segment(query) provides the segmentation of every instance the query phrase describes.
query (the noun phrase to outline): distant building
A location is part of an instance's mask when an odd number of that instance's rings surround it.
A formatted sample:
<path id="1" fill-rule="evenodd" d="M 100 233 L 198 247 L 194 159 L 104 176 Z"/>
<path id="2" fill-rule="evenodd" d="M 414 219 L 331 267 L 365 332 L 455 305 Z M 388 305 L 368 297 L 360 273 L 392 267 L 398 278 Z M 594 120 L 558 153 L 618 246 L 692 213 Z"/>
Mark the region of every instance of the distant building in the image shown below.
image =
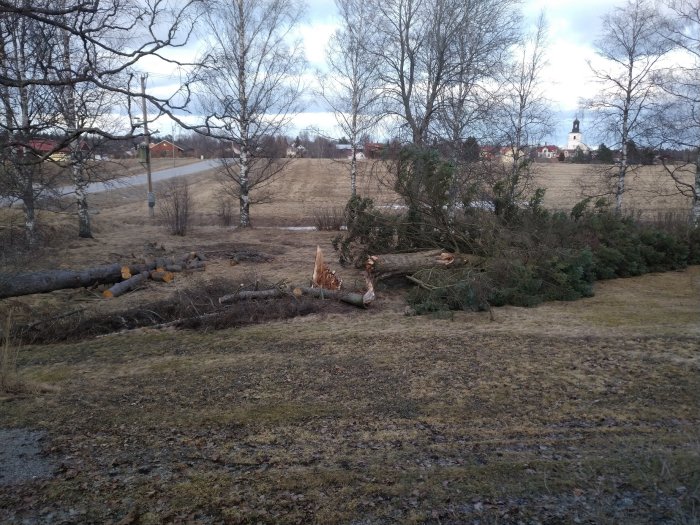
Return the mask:
<path id="1" fill-rule="evenodd" d="M 559 155 L 559 151 L 560 151 L 558 147 L 554 145 L 546 145 L 540 146 L 536 148 L 536 157 L 540 159 L 557 159 Z"/>
<path id="2" fill-rule="evenodd" d="M 35 155 L 42 156 L 49 154 L 48 159 L 58 162 L 65 162 L 70 160 L 71 152 L 69 147 L 60 147 L 59 142 L 51 139 L 40 138 L 38 139 L 32 139 L 27 143 L 28 147 Z M 88 158 L 90 155 L 90 149 L 88 145 L 85 141 L 81 141 L 78 150 L 78 154 L 83 156 L 81 158 Z"/>
<path id="3" fill-rule="evenodd" d="M 583 134 L 580 130 L 580 122 L 577 117 L 573 122 L 572 131 L 568 134 L 567 145 L 564 151 L 565 158 L 571 158 L 575 156 L 578 149 L 584 154 L 589 154 L 591 150 L 590 147 L 585 144 Z"/>
<path id="4" fill-rule="evenodd" d="M 184 149 L 171 142 L 166 140 L 163 140 L 159 142 L 150 146 L 151 157 L 175 157 L 179 158 L 184 156 Z"/>

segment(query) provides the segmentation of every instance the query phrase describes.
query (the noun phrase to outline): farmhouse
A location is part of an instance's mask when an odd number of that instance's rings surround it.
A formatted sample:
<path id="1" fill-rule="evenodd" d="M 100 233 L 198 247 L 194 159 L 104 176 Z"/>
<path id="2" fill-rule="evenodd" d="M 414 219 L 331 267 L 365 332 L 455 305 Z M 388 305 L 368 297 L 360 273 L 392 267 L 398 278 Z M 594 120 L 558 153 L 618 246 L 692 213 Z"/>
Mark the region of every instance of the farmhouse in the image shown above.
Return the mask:
<path id="1" fill-rule="evenodd" d="M 33 153 L 39 156 L 43 156 L 49 154 L 48 159 L 58 162 L 67 161 L 70 159 L 70 149 L 67 147 L 61 147 L 57 141 L 51 139 L 39 138 L 37 139 L 33 139 L 28 142 L 28 149 Z M 90 148 L 85 141 L 81 141 L 79 148 L 79 152 L 82 154 L 83 158 L 88 158 Z"/>
<path id="2" fill-rule="evenodd" d="M 559 148 L 554 145 L 546 145 L 537 147 L 536 152 L 536 157 L 539 159 L 557 159 L 559 154 Z"/>
<path id="3" fill-rule="evenodd" d="M 159 142 L 150 146 L 151 157 L 175 157 L 180 158 L 184 156 L 184 149 L 167 140 L 163 140 Z"/>

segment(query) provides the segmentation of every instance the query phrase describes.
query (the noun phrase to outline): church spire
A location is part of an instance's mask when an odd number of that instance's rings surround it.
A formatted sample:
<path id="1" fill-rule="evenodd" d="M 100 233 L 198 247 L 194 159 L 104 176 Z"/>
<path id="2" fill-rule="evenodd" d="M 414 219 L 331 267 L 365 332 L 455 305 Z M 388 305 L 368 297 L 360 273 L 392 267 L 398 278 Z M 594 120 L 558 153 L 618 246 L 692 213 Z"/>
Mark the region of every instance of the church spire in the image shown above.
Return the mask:
<path id="1" fill-rule="evenodd" d="M 579 127 L 580 123 L 577 117 L 575 117 L 575 119 L 573 122 L 573 127 L 571 133 L 580 133 Z"/>

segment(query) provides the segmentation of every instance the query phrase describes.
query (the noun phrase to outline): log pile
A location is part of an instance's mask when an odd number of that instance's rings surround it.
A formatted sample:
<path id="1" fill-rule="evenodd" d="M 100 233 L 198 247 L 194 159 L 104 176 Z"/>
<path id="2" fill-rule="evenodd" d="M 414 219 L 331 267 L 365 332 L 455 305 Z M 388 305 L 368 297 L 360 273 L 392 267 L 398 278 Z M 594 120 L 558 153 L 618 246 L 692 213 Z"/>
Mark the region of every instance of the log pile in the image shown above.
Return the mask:
<path id="1" fill-rule="evenodd" d="M 148 279 L 160 282 L 170 283 L 175 279 L 174 273 L 182 271 L 200 271 L 205 269 L 206 262 L 204 256 L 195 252 L 188 252 L 179 257 L 173 258 L 169 258 L 161 257 L 149 263 L 143 265 L 123 266 L 121 273 L 124 280 L 115 284 L 109 289 L 104 291 L 102 295 L 106 298 L 114 298 L 135 289 Z"/>
<path id="2" fill-rule="evenodd" d="M 51 292 L 56 290 L 89 287 L 97 285 L 116 285 L 102 293 L 106 297 L 116 297 L 130 290 L 147 279 L 163 282 L 171 282 L 174 278 L 173 272 L 204 270 L 206 264 L 204 256 L 195 252 L 188 252 L 178 257 L 160 258 L 143 263 L 123 265 L 118 263 L 81 270 L 50 270 L 17 274 L 0 274 L 0 299 L 25 295 Z"/>

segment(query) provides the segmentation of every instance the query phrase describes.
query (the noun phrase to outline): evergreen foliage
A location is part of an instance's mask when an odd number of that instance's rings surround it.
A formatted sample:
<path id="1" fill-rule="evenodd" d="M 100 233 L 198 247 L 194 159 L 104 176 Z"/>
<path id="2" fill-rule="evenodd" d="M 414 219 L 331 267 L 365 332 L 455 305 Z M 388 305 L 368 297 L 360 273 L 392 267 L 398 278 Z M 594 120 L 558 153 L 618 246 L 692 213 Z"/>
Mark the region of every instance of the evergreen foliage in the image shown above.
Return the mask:
<path id="1" fill-rule="evenodd" d="M 479 310 L 502 305 L 533 306 L 549 300 L 574 300 L 593 295 L 593 284 L 596 279 L 636 276 L 645 273 L 683 269 L 689 264 L 700 264 L 700 228 L 672 221 L 656 224 L 640 221 L 614 213 L 603 198 L 595 202 L 588 198 L 575 205 L 570 214 L 550 212 L 543 207 L 544 189 L 535 190 L 526 204 L 518 205 L 511 201 L 506 213 L 498 213 L 469 206 L 474 187 L 467 187 L 461 196 L 464 206 L 454 207 L 448 195 L 457 168 L 430 150 L 410 148 L 400 152 L 396 170 L 397 178 L 395 188 L 407 204 L 407 211 L 401 214 L 380 213 L 369 199 L 354 197 L 346 207 L 347 232 L 332 241 L 342 263 L 364 264 L 367 255 L 440 247 L 448 251 L 461 250 L 483 256 L 488 262 L 479 270 L 472 268 L 458 270 L 432 269 L 418 272 L 409 278 L 417 285 L 408 294 L 409 303 L 419 313 L 453 310 Z M 496 203 L 507 193 L 505 181 L 493 180 L 491 192 Z"/>

